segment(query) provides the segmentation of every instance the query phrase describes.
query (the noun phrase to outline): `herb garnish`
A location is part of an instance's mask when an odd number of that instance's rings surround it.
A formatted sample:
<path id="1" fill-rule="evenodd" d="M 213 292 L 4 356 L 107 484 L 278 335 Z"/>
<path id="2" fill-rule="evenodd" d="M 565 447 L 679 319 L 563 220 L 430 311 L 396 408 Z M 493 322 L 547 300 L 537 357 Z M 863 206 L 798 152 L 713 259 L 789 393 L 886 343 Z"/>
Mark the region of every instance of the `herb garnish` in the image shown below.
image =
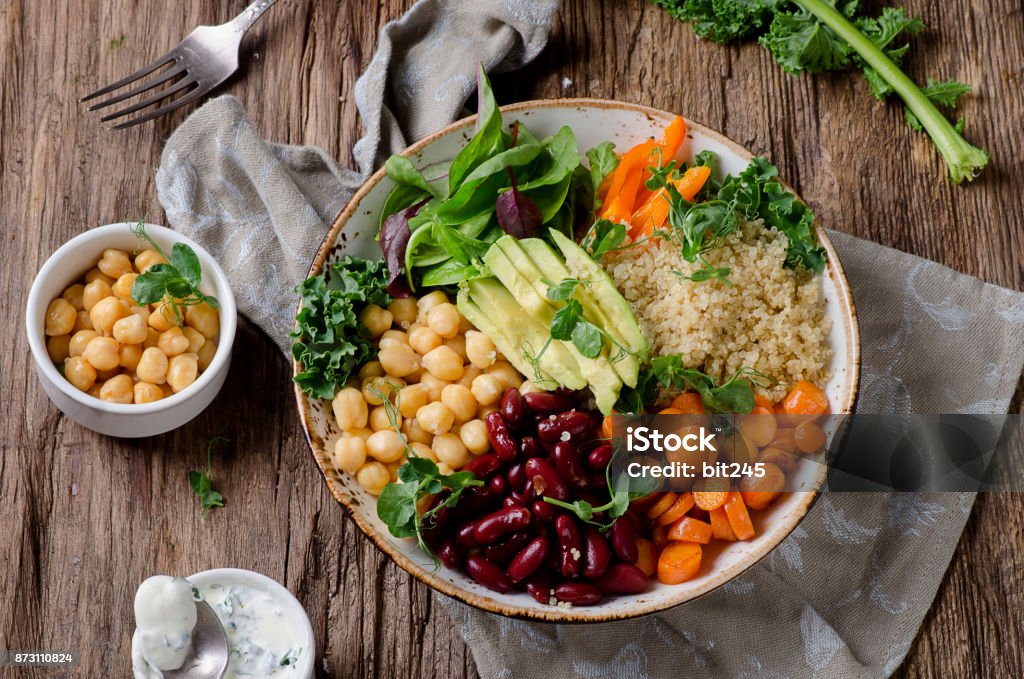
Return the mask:
<path id="1" fill-rule="evenodd" d="M 164 309 L 169 309 L 173 317 L 166 319 L 180 325 L 182 318 L 182 307 L 193 306 L 205 302 L 215 309 L 220 307 L 215 297 L 203 294 L 199 290 L 202 278 L 202 271 L 198 257 L 192 248 L 183 243 L 175 243 L 169 256 L 146 232 L 144 223 L 140 220 L 132 230 L 138 238 L 150 244 L 164 259 L 167 263 L 157 263 L 135 278 L 131 291 L 132 300 L 139 305 L 143 305 L 164 302 Z"/>
<path id="2" fill-rule="evenodd" d="M 610 461 L 605 470 L 605 477 L 610 499 L 606 504 L 596 506 L 585 500 L 576 500 L 570 503 L 546 496 L 542 499 L 548 503 L 573 512 L 581 521 L 597 527 L 602 532 L 609 530 L 618 518 L 626 514 L 631 501 L 647 496 L 656 489 L 659 482 L 652 476 L 645 475 L 638 480 L 621 473 L 614 484 L 609 476 L 613 465 Z M 610 520 L 606 523 L 594 520 L 593 515 L 605 511 Z"/>
<path id="3" fill-rule="evenodd" d="M 655 357 L 650 365 L 639 373 L 636 388 L 623 390 L 615 407 L 616 411 L 624 413 L 642 413 L 646 405 L 654 401 L 657 395 L 658 386 L 676 390 L 692 389 L 699 394 L 706 409 L 713 413 L 747 414 L 751 412 L 755 406 L 753 386 L 764 386 L 774 383 L 773 379 L 749 367 L 743 367 L 725 382 L 720 385 L 710 376 L 697 369 L 684 368 L 682 354 L 672 354 Z"/>
<path id="4" fill-rule="evenodd" d="M 229 443 L 229 439 L 222 436 L 215 436 L 207 442 L 207 464 L 205 472 L 201 471 L 189 471 L 187 476 L 190 487 L 199 499 L 201 507 L 200 518 L 205 518 L 206 512 L 214 507 L 224 507 L 224 497 L 218 492 L 213 490 L 210 476 L 212 469 L 212 452 L 215 447 Z"/>

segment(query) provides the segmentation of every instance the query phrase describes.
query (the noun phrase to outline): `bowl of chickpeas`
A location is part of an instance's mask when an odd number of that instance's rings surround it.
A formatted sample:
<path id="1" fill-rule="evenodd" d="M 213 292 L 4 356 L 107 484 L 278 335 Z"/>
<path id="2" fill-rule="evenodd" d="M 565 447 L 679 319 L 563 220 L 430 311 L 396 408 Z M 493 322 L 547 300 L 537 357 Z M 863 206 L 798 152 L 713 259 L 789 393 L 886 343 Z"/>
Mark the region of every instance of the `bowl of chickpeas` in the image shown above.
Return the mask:
<path id="1" fill-rule="evenodd" d="M 221 389 L 227 374 L 237 322 L 235 301 L 226 277 L 211 255 L 191 240 L 165 227 L 147 224 L 117 223 L 94 228 L 64 244 L 44 263 L 30 290 L 26 311 L 26 329 L 32 355 L 44 390 L 61 411 L 87 428 L 106 435 L 131 438 L 155 435 L 180 427 L 205 409 Z M 140 304 L 131 297 L 135 280 L 157 264 L 167 264 L 166 256 L 178 243 L 189 247 L 198 259 L 201 275 L 198 292 L 215 300 L 212 304 L 199 297 L 163 299 L 155 303 Z M 149 239 L 136 234 L 141 225 Z"/>

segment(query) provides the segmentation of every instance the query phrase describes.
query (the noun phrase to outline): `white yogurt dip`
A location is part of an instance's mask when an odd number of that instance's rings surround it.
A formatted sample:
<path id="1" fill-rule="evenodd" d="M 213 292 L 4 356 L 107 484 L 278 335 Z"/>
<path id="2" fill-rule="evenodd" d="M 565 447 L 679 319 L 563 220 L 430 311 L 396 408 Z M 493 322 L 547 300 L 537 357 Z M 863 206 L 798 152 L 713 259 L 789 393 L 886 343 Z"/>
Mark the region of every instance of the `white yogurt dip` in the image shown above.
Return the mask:
<path id="1" fill-rule="evenodd" d="M 137 628 L 132 638 L 132 667 L 136 679 L 162 679 L 164 670 L 176 670 L 182 666 L 190 650 L 192 633 L 197 619 L 195 597 L 197 592 L 190 582 L 184 579 L 167 576 L 153 576 L 144 581 L 139 587 L 135 596 L 134 607 Z"/>

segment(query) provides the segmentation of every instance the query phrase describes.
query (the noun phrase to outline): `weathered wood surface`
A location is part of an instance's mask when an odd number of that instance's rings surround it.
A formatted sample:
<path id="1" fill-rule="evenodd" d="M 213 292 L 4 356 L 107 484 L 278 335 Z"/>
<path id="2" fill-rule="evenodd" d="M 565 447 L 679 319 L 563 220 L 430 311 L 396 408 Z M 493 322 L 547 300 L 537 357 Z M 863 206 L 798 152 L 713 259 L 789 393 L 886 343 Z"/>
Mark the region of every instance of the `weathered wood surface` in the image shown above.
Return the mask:
<path id="1" fill-rule="evenodd" d="M 476 676 L 472 659 L 444 613 L 432 606 L 428 590 L 383 559 L 330 497 L 307 450 L 294 412 L 287 365 L 268 340 L 247 326 L 240 331 L 228 384 L 208 412 L 177 432 L 138 442 L 112 440 L 86 431 L 55 410 L 36 381 L 23 333 L 23 301 L 35 271 L 60 243 L 92 226 L 141 215 L 143 200 L 159 222 L 153 178 L 162 144 L 187 111 L 125 132 L 107 132 L 76 103 L 80 96 L 137 68 L 173 45 L 195 25 L 221 23 L 246 2 L 123 0 L 100 1 L 6 0 L 0 3 L 0 234 L 2 245 L 0 356 L 0 648 L 78 648 L 84 655 L 76 676 L 126 676 L 134 587 L 157 571 L 184 574 L 216 566 L 242 566 L 270 574 L 296 592 L 309 611 L 329 676 Z M 559 96 L 608 97 L 679 111 L 772 158 L 827 225 L 934 259 L 997 284 L 1024 290 L 1021 229 L 1024 212 L 1024 18 L 1018 1 L 903 2 L 934 28 L 916 41 L 909 63 L 913 76 L 957 77 L 977 86 L 965 107 L 970 138 L 991 150 L 994 163 L 974 186 L 955 188 L 940 179 L 940 161 L 923 136 L 906 129 L 898 109 L 871 100 L 862 81 L 845 76 L 788 78 L 756 45 L 737 49 L 699 43 L 687 28 L 642 2 L 565 0 L 546 53 L 523 72 L 494 80 L 501 102 Z M 268 13 L 244 44 L 246 68 L 222 89 L 242 100 L 258 128 L 271 140 L 321 145 L 347 165 L 360 129 L 351 89 L 373 51 L 379 27 L 408 8 L 409 1 L 283 0 Z M 1024 521 L 1020 495 L 996 495 L 980 498 L 941 591 L 899 677 L 1023 677 Z M 204 441 L 219 433 L 232 439 L 228 452 L 215 454 L 213 476 L 229 505 L 200 522 L 185 474 L 203 463 Z M 55 673 L 6 671 L 3 676 L 50 676 Z"/>

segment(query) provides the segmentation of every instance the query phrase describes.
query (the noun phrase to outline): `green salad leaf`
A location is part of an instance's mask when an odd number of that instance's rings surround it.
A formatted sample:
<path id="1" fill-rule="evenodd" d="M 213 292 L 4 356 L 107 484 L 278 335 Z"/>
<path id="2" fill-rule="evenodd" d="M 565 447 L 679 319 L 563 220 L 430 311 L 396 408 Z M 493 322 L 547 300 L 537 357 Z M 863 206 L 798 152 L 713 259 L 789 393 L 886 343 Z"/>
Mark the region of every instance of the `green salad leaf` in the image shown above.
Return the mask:
<path id="1" fill-rule="evenodd" d="M 301 295 L 302 305 L 296 317 L 296 327 L 292 334 L 292 354 L 302 368 L 293 378 L 303 391 L 314 398 L 331 399 L 353 372 L 374 355 L 373 344 L 358 320 L 358 314 L 368 305 L 386 306 L 392 299 L 385 290 L 388 281 L 385 263 L 347 256 L 331 265 L 328 275 L 312 276 L 295 289 Z"/>

